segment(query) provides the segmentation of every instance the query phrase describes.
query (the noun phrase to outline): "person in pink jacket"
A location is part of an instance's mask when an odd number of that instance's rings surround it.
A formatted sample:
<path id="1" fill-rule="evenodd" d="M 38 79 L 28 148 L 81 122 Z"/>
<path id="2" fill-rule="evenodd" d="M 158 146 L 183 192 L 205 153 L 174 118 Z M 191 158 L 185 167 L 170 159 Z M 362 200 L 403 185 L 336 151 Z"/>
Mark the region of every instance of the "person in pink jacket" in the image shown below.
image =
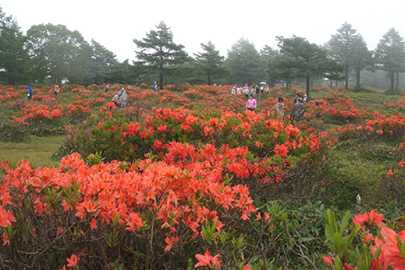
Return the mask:
<path id="1" fill-rule="evenodd" d="M 252 111 L 254 111 L 257 106 L 257 102 L 256 101 L 253 97 L 253 95 L 250 95 L 250 97 L 247 102 L 246 107 L 248 109 Z"/>

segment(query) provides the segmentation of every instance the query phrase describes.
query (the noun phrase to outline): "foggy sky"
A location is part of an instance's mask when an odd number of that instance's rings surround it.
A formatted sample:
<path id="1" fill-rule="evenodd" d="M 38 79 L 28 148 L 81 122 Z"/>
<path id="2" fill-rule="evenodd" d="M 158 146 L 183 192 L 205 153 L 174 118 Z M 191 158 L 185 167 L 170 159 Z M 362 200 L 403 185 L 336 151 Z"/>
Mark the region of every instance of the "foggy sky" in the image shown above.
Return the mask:
<path id="1" fill-rule="evenodd" d="M 114 1 L 74 0 L 66 1 L 36 0 L 1 0 L 0 5 L 7 17 L 12 15 L 24 33 L 33 25 L 50 23 L 64 25 L 71 31 L 78 30 L 89 43 L 93 39 L 114 53 L 119 61 L 129 59 L 131 63 L 135 58 L 136 46 L 132 39 L 142 39 L 163 20 L 172 31 L 175 43 L 184 45 L 187 52 L 193 57 L 195 53 L 204 51 L 199 44 L 211 41 L 223 56 L 227 57 L 227 52 L 239 39 L 244 38 L 253 43 L 259 52 L 266 44 L 277 50 L 276 36 L 292 37 L 293 35 L 305 38 L 310 42 L 322 45 L 330 40 L 331 36 L 336 33 L 343 23 L 347 22 L 362 35 L 370 50 L 375 49 L 380 39 L 390 28 L 394 28 L 405 40 L 405 1 L 398 0 L 375 1 L 353 0 L 330 1 L 312 0 L 304 1 L 300 0 L 280 1 L 262 0 L 240 1 L 210 0 L 200 1 L 172 0 L 134 1 L 118 0 Z"/>

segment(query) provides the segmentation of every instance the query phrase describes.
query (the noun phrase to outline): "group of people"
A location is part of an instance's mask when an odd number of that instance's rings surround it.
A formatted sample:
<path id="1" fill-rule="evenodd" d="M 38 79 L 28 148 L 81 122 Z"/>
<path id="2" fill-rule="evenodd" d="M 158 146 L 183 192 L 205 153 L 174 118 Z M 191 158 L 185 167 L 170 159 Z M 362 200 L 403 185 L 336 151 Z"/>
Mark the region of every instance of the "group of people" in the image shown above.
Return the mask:
<path id="1" fill-rule="evenodd" d="M 291 115 L 291 123 L 292 125 L 294 121 L 302 121 L 304 117 L 305 109 L 305 103 L 307 100 L 307 95 L 305 94 L 303 99 L 298 93 L 297 93 L 293 102 L 293 107 L 294 105 Z M 278 96 L 278 100 L 275 106 L 275 110 L 277 114 L 283 117 L 284 117 L 285 114 L 284 109 L 284 99 Z"/>
<path id="2" fill-rule="evenodd" d="M 293 109 L 291 115 L 291 124 L 293 124 L 295 120 L 296 121 L 301 121 L 304 119 L 305 107 L 305 102 L 307 101 L 307 97 L 305 93 L 304 98 L 303 98 L 297 93 L 293 103 Z M 280 97 L 279 96 L 277 102 L 275 105 L 275 113 L 283 117 L 285 116 L 284 105 L 284 99 Z M 253 95 L 251 94 L 248 99 L 246 105 L 246 109 L 253 111 L 257 108 L 257 102 Z"/>
<path id="3" fill-rule="evenodd" d="M 246 97 L 248 100 L 250 95 L 251 95 L 255 98 L 259 98 L 260 96 L 260 94 L 267 93 L 269 92 L 269 89 L 267 85 L 261 84 L 260 88 L 258 85 L 253 85 L 249 90 L 249 87 L 246 83 L 243 87 L 243 91 L 238 85 L 234 85 L 231 91 L 231 94 L 234 95 L 239 95 L 243 93 Z"/>
<path id="4" fill-rule="evenodd" d="M 117 107 L 126 107 L 127 95 L 127 94 L 124 88 L 122 87 L 117 94 L 113 96 L 112 101 Z"/>
<path id="5" fill-rule="evenodd" d="M 26 91 L 28 100 L 31 100 L 33 96 L 33 92 L 34 92 L 32 85 L 30 84 L 27 89 Z M 54 89 L 54 93 L 56 97 L 59 94 L 60 90 L 60 88 L 58 84 L 55 84 Z"/>
<path id="6" fill-rule="evenodd" d="M 258 96 L 263 92 L 267 93 L 269 88 L 263 86 L 260 89 L 256 84 L 250 91 L 247 84 L 245 84 L 243 92 L 247 98 L 246 109 L 253 111 L 257 108 L 257 102 L 254 96 Z M 307 102 L 307 95 L 305 94 L 303 98 L 297 93 L 293 103 L 293 108 L 291 116 L 291 124 L 294 121 L 299 121 L 303 120 L 305 109 L 305 102 Z M 117 107 L 126 107 L 127 94 L 124 88 L 122 87 L 117 94 L 113 96 L 112 101 Z M 285 116 L 284 105 L 284 99 L 278 96 L 278 100 L 275 106 L 275 112 L 279 115 L 283 117 Z M 26 89 L 28 100 L 32 100 L 33 90 L 32 84 Z M 241 94 L 240 88 L 236 84 L 232 89 L 232 95 Z M 59 85 L 57 83 L 54 88 L 54 93 L 56 97 L 60 91 Z M 157 86 L 156 81 L 153 85 L 153 90 L 157 92 Z M 105 92 L 108 92 L 109 86 L 107 83 L 105 87 Z"/>

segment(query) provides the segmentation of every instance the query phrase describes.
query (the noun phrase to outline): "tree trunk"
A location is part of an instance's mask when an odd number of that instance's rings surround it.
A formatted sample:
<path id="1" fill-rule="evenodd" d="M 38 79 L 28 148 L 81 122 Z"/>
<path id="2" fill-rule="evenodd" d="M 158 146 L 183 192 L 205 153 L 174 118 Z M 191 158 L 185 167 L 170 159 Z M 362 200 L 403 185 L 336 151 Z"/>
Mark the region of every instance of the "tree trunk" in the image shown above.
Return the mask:
<path id="1" fill-rule="evenodd" d="M 310 100 L 309 93 L 310 85 L 311 81 L 310 77 L 306 77 L 306 88 L 307 102 Z"/>
<path id="2" fill-rule="evenodd" d="M 399 71 L 397 71 L 396 74 L 396 88 L 398 91 L 399 87 Z"/>
<path id="3" fill-rule="evenodd" d="M 163 90 L 163 75 L 164 74 L 160 73 L 160 79 L 159 77 L 160 86 L 160 90 Z"/>
<path id="4" fill-rule="evenodd" d="M 394 90 L 394 85 L 395 77 L 394 79 L 395 75 L 394 77 L 395 73 L 392 71 L 390 71 L 390 75 L 391 85 L 391 89 Z"/>
<path id="5" fill-rule="evenodd" d="M 360 88 L 360 70 L 356 70 L 356 87 L 359 88 Z"/>
<path id="6" fill-rule="evenodd" d="M 348 71 L 349 65 L 348 67 L 348 63 L 346 60 L 345 65 L 345 89 L 348 90 Z"/>

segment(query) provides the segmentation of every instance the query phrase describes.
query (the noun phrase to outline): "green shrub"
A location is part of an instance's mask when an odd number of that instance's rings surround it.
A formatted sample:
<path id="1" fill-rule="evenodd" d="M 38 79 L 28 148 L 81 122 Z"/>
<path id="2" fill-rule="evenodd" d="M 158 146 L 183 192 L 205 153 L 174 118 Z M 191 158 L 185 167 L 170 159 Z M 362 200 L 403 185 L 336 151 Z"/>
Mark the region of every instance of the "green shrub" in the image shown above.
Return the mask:
<path id="1" fill-rule="evenodd" d="M 27 142 L 30 140 L 29 133 L 29 128 L 28 126 L 14 123 L 4 123 L 0 124 L 0 140 L 4 142 Z"/>

